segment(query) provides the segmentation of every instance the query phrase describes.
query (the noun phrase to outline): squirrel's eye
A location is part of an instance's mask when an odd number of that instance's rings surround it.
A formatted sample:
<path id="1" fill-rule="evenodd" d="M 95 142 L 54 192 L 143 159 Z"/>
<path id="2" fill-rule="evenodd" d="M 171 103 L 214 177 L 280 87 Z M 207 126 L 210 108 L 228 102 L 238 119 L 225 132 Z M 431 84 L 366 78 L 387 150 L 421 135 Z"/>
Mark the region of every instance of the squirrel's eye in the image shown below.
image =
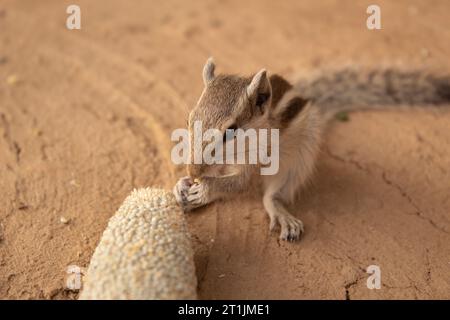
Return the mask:
<path id="1" fill-rule="evenodd" d="M 223 137 L 223 142 L 225 142 L 234 138 L 236 133 L 237 128 L 238 129 L 236 124 L 233 124 L 225 130 Z"/>

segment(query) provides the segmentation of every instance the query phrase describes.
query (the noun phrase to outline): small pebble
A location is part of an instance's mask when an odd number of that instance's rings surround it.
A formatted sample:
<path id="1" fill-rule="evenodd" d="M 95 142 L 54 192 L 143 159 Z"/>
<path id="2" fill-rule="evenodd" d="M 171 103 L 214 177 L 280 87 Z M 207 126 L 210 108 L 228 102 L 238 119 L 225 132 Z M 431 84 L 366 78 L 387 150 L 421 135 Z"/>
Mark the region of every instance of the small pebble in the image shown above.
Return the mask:
<path id="1" fill-rule="evenodd" d="M 77 180 L 72 179 L 69 183 L 71 186 L 80 187 L 80 185 L 75 181 Z"/>
<path id="2" fill-rule="evenodd" d="M 70 221 L 70 219 L 66 219 L 65 217 L 60 217 L 60 222 L 63 224 L 68 224 Z"/>
<path id="3" fill-rule="evenodd" d="M 28 205 L 24 203 L 20 203 L 18 207 L 19 210 L 24 210 L 28 209 L 29 206 Z"/>

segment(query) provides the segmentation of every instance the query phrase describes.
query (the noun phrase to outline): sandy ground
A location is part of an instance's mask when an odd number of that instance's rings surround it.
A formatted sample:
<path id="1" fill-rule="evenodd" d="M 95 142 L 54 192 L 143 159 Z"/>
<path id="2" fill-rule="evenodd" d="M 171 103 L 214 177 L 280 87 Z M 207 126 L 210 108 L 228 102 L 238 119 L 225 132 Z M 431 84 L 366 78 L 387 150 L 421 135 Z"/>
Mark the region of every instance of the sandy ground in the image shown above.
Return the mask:
<path id="1" fill-rule="evenodd" d="M 450 71 L 450 32 L 448 16 L 449 1 L 381 1 L 383 31 L 370 31 L 365 28 L 366 8 L 373 1 L 132 1 L 76 1 L 82 9 L 82 31 L 65 29 L 66 7 L 74 1 L 2 1 L 0 8 L 0 299 L 75 299 L 78 293 L 65 289 L 66 267 L 73 264 L 86 267 L 109 218 L 133 188 L 147 186 L 171 188 L 185 172 L 170 162 L 170 134 L 174 128 L 185 127 L 187 114 L 202 90 L 201 69 L 208 55 L 215 56 L 219 72 L 250 73 L 265 67 L 292 80 L 309 70 L 353 64 L 364 66 L 397 65 L 408 68 L 419 67 Z M 268 231 L 268 221 L 259 198 L 242 198 L 209 206 L 187 216 L 194 242 L 200 297 L 207 299 L 233 298 L 310 299 L 450 298 L 450 114 L 427 111 L 353 113 L 349 122 L 336 122 L 331 127 L 324 145 L 313 186 L 307 189 L 292 210 L 306 224 L 306 233 L 299 243 L 283 243 Z M 365 268 L 373 264 L 381 267 L 382 289 L 367 290 Z"/>

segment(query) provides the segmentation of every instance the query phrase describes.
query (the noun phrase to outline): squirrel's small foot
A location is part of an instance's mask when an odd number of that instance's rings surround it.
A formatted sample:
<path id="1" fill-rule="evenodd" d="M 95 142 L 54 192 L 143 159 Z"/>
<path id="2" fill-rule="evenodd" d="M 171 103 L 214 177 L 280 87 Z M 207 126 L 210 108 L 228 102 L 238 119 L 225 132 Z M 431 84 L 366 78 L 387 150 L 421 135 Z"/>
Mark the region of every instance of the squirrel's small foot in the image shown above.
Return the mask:
<path id="1" fill-rule="evenodd" d="M 275 227 L 277 223 L 277 221 L 281 228 L 280 239 L 287 241 L 295 241 L 299 240 L 301 236 L 304 232 L 304 227 L 302 221 L 298 219 L 291 215 L 285 214 L 280 213 L 272 217 L 270 223 L 270 228 L 271 232 Z"/>
<path id="2" fill-rule="evenodd" d="M 189 211 L 204 205 L 208 203 L 208 188 L 206 184 L 199 182 L 200 183 L 195 182 L 189 177 L 183 177 L 178 181 L 173 190 L 175 196 L 177 201 L 180 205 L 185 211 Z"/>
<path id="3" fill-rule="evenodd" d="M 176 184 L 173 189 L 173 193 L 179 205 L 184 208 L 184 205 L 187 201 L 187 197 L 188 191 L 191 185 L 194 183 L 190 177 L 182 177 L 184 178 L 180 178 Z"/>

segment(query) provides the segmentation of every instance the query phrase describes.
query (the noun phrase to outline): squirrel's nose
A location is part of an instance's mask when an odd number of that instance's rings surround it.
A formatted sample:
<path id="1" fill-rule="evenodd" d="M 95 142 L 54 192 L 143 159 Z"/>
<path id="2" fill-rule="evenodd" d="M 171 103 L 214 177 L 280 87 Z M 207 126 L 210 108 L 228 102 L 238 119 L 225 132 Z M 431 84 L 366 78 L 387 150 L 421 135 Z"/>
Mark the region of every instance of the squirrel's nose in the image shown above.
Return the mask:
<path id="1" fill-rule="evenodd" d="M 191 178 L 200 178 L 202 173 L 203 173 L 203 166 L 201 165 L 195 164 L 191 164 L 187 166 L 187 170 L 188 174 Z"/>

